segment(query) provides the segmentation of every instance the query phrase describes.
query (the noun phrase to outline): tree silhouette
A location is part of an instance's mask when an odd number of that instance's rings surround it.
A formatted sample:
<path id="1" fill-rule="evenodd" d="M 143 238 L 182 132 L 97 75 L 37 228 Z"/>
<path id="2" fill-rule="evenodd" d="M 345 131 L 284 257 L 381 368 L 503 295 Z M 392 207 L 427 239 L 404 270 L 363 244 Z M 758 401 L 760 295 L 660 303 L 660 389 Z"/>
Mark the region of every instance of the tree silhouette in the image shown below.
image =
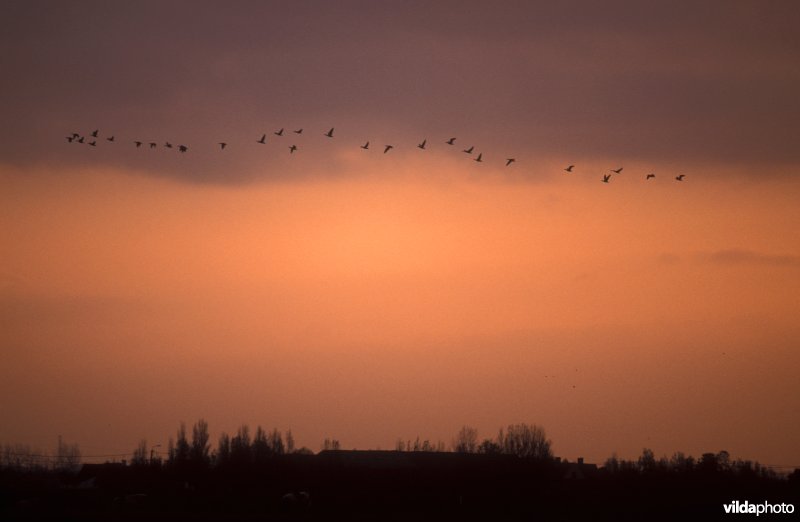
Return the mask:
<path id="1" fill-rule="evenodd" d="M 551 441 L 547 439 L 544 429 L 538 425 L 518 424 L 507 426 L 505 436 L 501 430 L 497 443 L 501 446 L 503 453 L 514 455 L 524 458 L 545 459 L 552 459 Z"/>
<path id="2" fill-rule="evenodd" d="M 179 468 L 184 467 L 190 460 L 191 447 L 187 439 L 185 423 L 181 422 L 174 445 L 171 438 L 169 444 L 168 461 L 170 465 Z"/>
<path id="3" fill-rule="evenodd" d="M 295 452 L 295 444 L 293 436 L 291 430 L 287 430 L 286 437 L 285 436 L 286 442 L 286 452 L 290 454 Z"/>
<path id="4" fill-rule="evenodd" d="M 337 439 L 333 439 L 325 438 L 322 446 L 322 450 L 339 450 L 340 448 L 340 443 Z"/>
<path id="5" fill-rule="evenodd" d="M 208 425 L 204 419 L 200 419 L 193 427 L 192 432 L 192 440 L 189 457 L 191 461 L 199 465 L 207 466 L 210 462 L 209 450 L 210 452 Z"/>
<path id="6" fill-rule="evenodd" d="M 478 433 L 476 428 L 464 425 L 460 430 L 453 441 L 453 451 L 461 453 L 473 453 L 477 452 L 478 446 Z"/>
<path id="7" fill-rule="evenodd" d="M 137 447 L 134 451 L 131 460 L 131 466 L 145 466 L 148 464 L 147 445 L 147 441 L 143 438 L 139 443 Z"/>

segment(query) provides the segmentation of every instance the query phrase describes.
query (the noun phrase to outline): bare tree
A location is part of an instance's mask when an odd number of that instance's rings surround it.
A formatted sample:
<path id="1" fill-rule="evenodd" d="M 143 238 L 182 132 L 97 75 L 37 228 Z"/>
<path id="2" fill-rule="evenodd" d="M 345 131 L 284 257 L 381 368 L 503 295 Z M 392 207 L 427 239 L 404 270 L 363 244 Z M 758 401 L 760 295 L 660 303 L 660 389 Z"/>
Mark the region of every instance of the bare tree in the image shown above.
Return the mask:
<path id="1" fill-rule="evenodd" d="M 517 424 L 507 426 L 505 436 L 501 431 L 498 442 L 502 446 L 503 453 L 510 454 L 525 458 L 547 459 L 552 458 L 551 441 L 547 439 L 544 429 L 537 425 Z"/>
<path id="2" fill-rule="evenodd" d="M 190 450 L 190 459 L 194 462 L 206 465 L 210 462 L 209 453 L 210 450 L 208 424 L 204 419 L 200 419 L 193 427 L 192 432 L 192 442 Z"/>
<path id="3" fill-rule="evenodd" d="M 291 430 L 287 430 L 286 437 L 285 435 L 286 447 L 286 452 L 290 454 L 294 452 L 295 450 L 295 443 Z"/>
<path id="4" fill-rule="evenodd" d="M 333 439 L 325 438 L 322 446 L 322 450 L 339 450 L 340 448 L 340 443 L 337 439 Z"/>
<path id="5" fill-rule="evenodd" d="M 222 432 L 218 440 L 218 444 L 217 449 L 215 456 L 215 461 L 216 465 L 223 465 L 227 464 L 230 460 L 231 452 L 231 441 L 230 437 L 226 432 Z"/>
<path id="6" fill-rule="evenodd" d="M 148 464 L 147 443 L 146 439 L 142 439 L 139 443 L 137 447 L 134 451 L 131 460 L 131 466 L 145 466 Z"/>
<path id="7" fill-rule="evenodd" d="M 478 431 L 473 427 L 464 425 L 460 430 L 453 441 L 453 451 L 461 453 L 476 453 L 478 446 Z"/>
<path id="8" fill-rule="evenodd" d="M 58 440 L 58 444 L 56 452 L 56 466 L 58 470 L 73 472 L 77 472 L 80 466 L 81 453 L 77 444 L 70 444 L 64 443 L 61 436 L 59 435 Z"/>

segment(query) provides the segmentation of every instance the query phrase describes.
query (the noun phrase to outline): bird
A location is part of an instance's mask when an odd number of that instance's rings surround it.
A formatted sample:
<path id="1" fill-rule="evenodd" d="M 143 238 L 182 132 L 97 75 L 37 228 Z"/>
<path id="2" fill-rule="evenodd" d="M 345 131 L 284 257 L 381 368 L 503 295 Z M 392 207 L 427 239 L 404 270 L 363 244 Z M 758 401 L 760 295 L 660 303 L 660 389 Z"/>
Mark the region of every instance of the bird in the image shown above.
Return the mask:
<path id="1" fill-rule="evenodd" d="M 74 137 L 72 136 L 67 136 L 66 138 L 69 143 L 72 143 L 74 139 Z"/>
<path id="2" fill-rule="evenodd" d="M 167 142 L 165 142 L 165 147 L 168 148 L 173 148 L 173 145 L 171 143 Z"/>
<path id="3" fill-rule="evenodd" d="M 297 150 L 297 146 L 293 144 L 289 147 L 290 151 L 290 155 L 291 154 L 296 150 Z"/>
<path id="4" fill-rule="evenodd" d="M 477 162 L 482 162 L 482 153 L 478 153 L 480 154 L 473 160 Z"/>
<path id="5" fill-rule="evenodd" d="M 282 128 L 278 131 L 274 132 L 274 134 L 278 136 L 282 136 L 283 134 L 284 128 Z"/>
<path id="6" fill-rule="evenodd" d="M 72 135 L 73 138 L 76 138 L 80 137 L 80 134 L 78 133 L 73 132 Z"/>
<path id="7" fill-rule="evenodd" d="M 367 141 L 363 146 L 362 144 L 361 148 L 367 150 L 369 146 L 370 141 Z"/>
<path id="8" fill-rule="evenodd" d="M 506 166 L 508 166 L 512 163 L 515 162 L 515 158 L 508 158 L 506 161 Z"/>
<path id="9" fill-rule="evenodd" d="M 655 174 L 651 173 L 646 175 L 646 180 L 648 180 L 655 177 Z"/>
<path id="10" fill-rule="evenodd" d="M 88 144 L 91 146 L 95 146 L 96 148 L 96 141 L 93 141 Z"/>
<path id="11" fill-rule="evenodd" d="M 179 145 L 179 150 L 181 153 L 185 153 L 188 149 L 188 147 L 184 145 Z"/>
<path id="12" fill-rule="evenodd" d="M 468 149 L 461 151 L 469 154 L 471 154 L 474 148 L 474 146 L 472 146 Z"/>
<path id="13" fill-rule="evenodd" d="M 292 131 L 295 133 L 298 134 L 302 134 L 303 130 L 301 127 L 300 129 Z"/>
<path id="14" fill-rule="evenodd" d="M 157 147 L 157 143 L 155 142 L 150 142 L 149 145 L 150 148 L 152 149 Z"/>
<path id="15" fill-rule="evenodd" d="M 564 171 L 568 172 L 572 172 L 572 171 L 575 166 L 573 165 L 569 165 L 567 168 L 563 169 Z"/>
<path id="16" fill-rule="evenodd" d="M 135 144 L 137 148 L 141 147 L 142 146 L 142 142 L 140 141 L 134 141 Z"/>
<path id="17" fill-rule="evenodd" d="M 220 142 L 218 143 L 220 146 L 222 151 L 223 150 L 224 150 L 227 145 L 227 143 L 225 142 Z"/>
<path id="18" fill-rule="evenodd" d="M 426 140 L 425 138 L 422 142 L 417 145 L 418 147 L 419 148 L 424 150 L 426 145 Z"/>
<path id="19" fill-rule="evenodd" d="M 450 145 L 454 145 L 454 141 L 457 139 L 454 137 L 446 141 L 446 143 Z"/>
<path id="20" fill-rule="evenodd" d="M 113 135 L 107 138 L 105 139 L 110 142 L 114 142 L 115 139 Z"/>
<path id="21" fill-rule="evenodd" d="M 609 174 L 605 174 L 607 175 L 604 175 L 602 180 L 604 183 L 608 183 L 610 179 L 611 175 Z"/>
<path id="22" fill-rule="evenodd" d="M 618 169 L 610 169 L 610 171 L 615 173 L 618 174 L 623 170 L 623 167 L 619 167 Z"/>
<path id="23" fill-rule="evenodd" d="M 683 179 L 685 175 L 683 174 L 676 176 L 675 180 L 676 179 L 678 181 L 683 181 Z"/>
<path id="24" fill-rule="evenodd" d="M 79 137 L 77 141 L 82 144 L 83 144 L 85 139 L 82 135 L 81 137 Z"/>
<path id="25" fill-rule="evenodd" d="M 331 128 L 326 134 L 325 132 L 325 136 L 332 138 L 333 136 L 334 128 Z"/>
<path id="26" fill-rule="evenodd" d="M 384 154 L 386 153 L 394 147 L 391 145 L 386 145 L 384 150 Z"/>
<path id="27" fill-rule="evenodd" d="M 99 129 L 95 129 L 97 130 L 94 130 L 91 134 L 92 137 L 98 137 L 98 135 Z"/>
<path id="28" fill-rule="evenodd" d="M 261 144 L 265 144 L 266 136 L 266 134 L 263 134 L 262 136 L 257 142 Z"/>

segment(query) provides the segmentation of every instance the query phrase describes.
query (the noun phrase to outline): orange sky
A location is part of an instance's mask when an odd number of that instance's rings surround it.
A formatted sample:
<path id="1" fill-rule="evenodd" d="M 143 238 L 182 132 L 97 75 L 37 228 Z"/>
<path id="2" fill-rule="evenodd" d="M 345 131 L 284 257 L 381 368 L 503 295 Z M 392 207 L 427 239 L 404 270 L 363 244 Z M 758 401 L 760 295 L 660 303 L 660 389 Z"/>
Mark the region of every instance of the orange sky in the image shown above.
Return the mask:
<path id="1" fill-rule="evenodd" d="M 393 448 L 398 437 L 449 441 L 465 423 L 491 438 L 501 426 L 522 422 L 544 425 L 557 455 L 601 462 L 612 453 L 635 458 L 645 445 L 662 454 L 720 451 L 770 464 L 800 466 L 800 352 L 800 209 L 800 96 L 800 3 L 789 1 L 712 0 L 699 3 L 612 1 L 385 1 L 219 2 L 196 0 L 122 2 L 29 0 L 0 6 L 0 115 L 0 423 L 0 441 L 52 449 L 59 434 L 89 455 L 132 452 L 142 437 L 164 448 L 181 423 L 207 419 L 214 436 L 245 423 L 293 430 L 297 442 L 317 451 L 324 437 L 338 438 L 346 448 Z M 97 147 L 64 140 L 99 128 Z M 620 166 L 607 185 L 600 178 Z M 184 155 L 166 144 L 189 146 Z"/>
<path id="2" fill-rule="evenodd" d="M 141 437 L 164 445 L 180 422 L 206 418 L 214 432 L 233 431 L 242 423 L 293 430 L 297 441 L 316 450 L 324 437 L 338 437 L 345 447 L 390 448 L 398 437 L 449 441 L 464 422 L 488 438 L 506 423 L 533 422 L 544 425 L 558 455 L 601 461 L 614 452 L 632 458 L 646 445 L 657 453 L 726 451 L 774 465 L 800 462 L 797 394 L 800 275 L 798 182 L 724 183 L 724 171 L 686 180 L 618 178 L 607 186 L 591 175 L 561 175 L 557 165 L 543 167 L 535 184 L 495 167 L 476 175 L 472 166 L 440 156 L 379 173 L 353 158 L 350 175 L 329 180 L 313 175 L 304 181 L 230 186 L 188 185 L 121 170 L 21 171 L 5 166 L 0 206 L 3 237 L 0 290 L 4 362 L 0 370 L 0 441 L 22 441 L 49 448 L 56 433 L 80 444 L 85 454 L 129 452 Z"/>

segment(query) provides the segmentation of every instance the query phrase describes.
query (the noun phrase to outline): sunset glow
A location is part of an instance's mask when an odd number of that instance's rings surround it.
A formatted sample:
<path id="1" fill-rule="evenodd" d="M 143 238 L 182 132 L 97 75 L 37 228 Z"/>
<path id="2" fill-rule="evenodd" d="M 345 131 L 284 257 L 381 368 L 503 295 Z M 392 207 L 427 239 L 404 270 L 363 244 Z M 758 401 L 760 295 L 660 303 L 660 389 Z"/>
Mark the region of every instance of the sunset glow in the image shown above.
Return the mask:
<path id="1" fill-rule="evenodd" d="M 338 9 L 303 3 L 262 36 L 252 20 L 267 19 L 286 5 L 244 4 L 227 15 L 215 3 L 181 19 L 177 3 L 152 24 L 123 5 L 44 3 L 6 5 L 2 35 L 11 80 L 0 87 L 7 124 L 0 149 L 0 345 L 0 440 L 50 448 L 59 434 L 90 455 L 129 453 L 141 438 L 165 446 L 180 422 L 206 418 L 214 436 L 244 424 L 291 429 L 299 445 L 317 450 L 325 437 L 337 437 L 346 448 L 392 448 L 398 438 L 450 441 L 465 423 L 487 438 L 512 421 L 544 425 L 557 455 L 601 463 L 614 452 L 630 459 L 649 446 L 658 455 L 720 451 L 778 466 L 800 465 L 800 351 L 800 220 L 797 136 L 798 41 L 792 25 L 800 13 L 795 4 L 727 3 L 662 20 L 634 8 L 626 22 L 642 21 L 652 29 L 604 33 L 588 17 L 564 32 L 539 33 L 540 16 L 559 27 L 570 12 L 516 2 L 490 15 L 486 3 L 473 17 L 450 19 L 440 3 L 425 21 L 421 3 L 397 3 L 398 15 L 357 3 Z M 117 139 L 91 150 L 63 137 L 96 129 Z M 764 23 L 743 34 L 748 46 L 732 36 L 751 10 L 763 10 Z M 127 39 L 146 27 L 150 36 L 135 53 Z M 79 13 L 95 8 L 103 30 L 82 20 Z M 163 149 L 167 139 L 190 145 L 185 155 Z M 474 142 L 484 155 L 482 164 L 460 151 Z M 146 63 L 135 57 L 162 46 L 165 54 Z M 133 140 L 158 140 L 159 150 L 136 149 Z M 280 127 L 305 130 L 293 136 L 273 136 Z M 601 177 L 624 165 L 605 185 Z M 457 150 L 444 141 L 458 135 Z"/>

